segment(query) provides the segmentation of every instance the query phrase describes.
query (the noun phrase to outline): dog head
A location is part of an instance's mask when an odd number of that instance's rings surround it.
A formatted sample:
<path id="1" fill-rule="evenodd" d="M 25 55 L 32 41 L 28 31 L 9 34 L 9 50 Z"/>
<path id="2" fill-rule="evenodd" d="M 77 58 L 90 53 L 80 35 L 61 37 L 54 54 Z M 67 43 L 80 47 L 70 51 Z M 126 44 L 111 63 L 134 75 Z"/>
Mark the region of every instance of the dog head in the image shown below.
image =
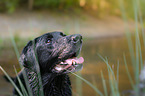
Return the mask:
<path id="1" fill-rule="evenodd" d="M 73 35 L 69 35 L 67 36 L 61 32 L 53 32 L 51 33 L 47 33 L 41 36 L 36 38 L 32 41 L 29 41 L 27 45 L 24 48 L 21 55 L 20 60 L 20 61 L 23 65 L 23 66 L 32 70 L 36 70 L 36 66 L 37 62 L 38 62 L 40 69 L 41 72 L 56 73 L 63 74 L 71 72 L 74 72 L 79 70 L 82 69 L 82 64 L 84 61 L 83 57 L 77 58 L 77 57 L 80 52 L 82 45 L 82 36 L 78 34 Z"/>

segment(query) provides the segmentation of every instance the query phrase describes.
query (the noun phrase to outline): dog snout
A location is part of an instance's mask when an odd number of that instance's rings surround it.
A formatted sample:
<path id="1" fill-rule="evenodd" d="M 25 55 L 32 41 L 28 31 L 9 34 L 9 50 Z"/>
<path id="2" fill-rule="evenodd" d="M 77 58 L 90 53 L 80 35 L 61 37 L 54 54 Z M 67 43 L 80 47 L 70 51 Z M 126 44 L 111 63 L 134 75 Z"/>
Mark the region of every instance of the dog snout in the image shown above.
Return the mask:
<path id="1" fill-rule="evenodd" d="M 82 36 L 80 34 L 76 34 L 71 37 L 71 38 L 73 42 L 73 43 L 77 43 L 82 41 Z"/>

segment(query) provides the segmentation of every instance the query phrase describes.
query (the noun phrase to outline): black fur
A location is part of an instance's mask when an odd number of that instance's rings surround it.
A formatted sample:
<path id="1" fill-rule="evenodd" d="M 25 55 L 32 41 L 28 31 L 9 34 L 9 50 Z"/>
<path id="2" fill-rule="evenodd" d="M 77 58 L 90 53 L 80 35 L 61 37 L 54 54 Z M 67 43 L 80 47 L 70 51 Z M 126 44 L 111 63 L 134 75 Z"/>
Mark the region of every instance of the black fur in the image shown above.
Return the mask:
<path id="1" fill-rule="evenodd" d="M 33 96 L 40 96 L 40 91 L 41 87 L 40 86 L 42 85 L 43 91 L 45 96 L 70 96 L 72 95 L 71 90 L 71 85 L 68 74 L 67 76 L 67 73 L 69 73 L 69 71 L 65 70 L 61 72 L 56 72 L 56 70 L 54 70 L 54 67 L 60 62 L 72 57 L 76 57 L 81 49 L 82 43 L 82 36 L 78 34 L 66 36 L 66 35 L 60 32 L 53 32 L 51 33 L 47 33 L 41 36 L 36 38 L 33 40 L 28 42 L 28 43 L 24 48 L 20 57 L 20 62 L 24 67 L 24 69 L 20 72 L 19 77 L 26 88 L 27 88 L 25 82 L 24 78 L 26 78 L 27 76 L 28 80 L 29 86 L 33 94 Z M 17 78 L 14 80 L 17 86 L 21 89 L 19 84 Z M 15 89 L 14 88 L 13 94 L 14 92 L 14 95 L 19 95 Z M 23 76 L 24 72 L 26 73 L 26 77 Z M 42 84 L 40 82 L 42 79 Z M 41 76 L 41 79 L 38 77 Z M 39 76 L 39 72 L 41 73 Z"/>

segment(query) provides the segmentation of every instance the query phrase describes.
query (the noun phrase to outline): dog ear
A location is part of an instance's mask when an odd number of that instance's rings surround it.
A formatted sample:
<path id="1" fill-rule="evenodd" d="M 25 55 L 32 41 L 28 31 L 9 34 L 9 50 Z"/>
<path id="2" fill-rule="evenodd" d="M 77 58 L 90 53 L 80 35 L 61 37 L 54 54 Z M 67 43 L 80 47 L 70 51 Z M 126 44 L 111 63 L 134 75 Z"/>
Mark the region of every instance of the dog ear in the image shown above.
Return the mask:
<path id="1" fill-rule="evenodd" d="M 21 64 L 25 67 L 24 70 L 26 73 L 26 77 L 27 75 L 26 79 L 28 76 L 28 80 L 29 84 L 31 87 L 33 95 L 35 96 L 37 95 L 35 94 L 40 95 L 40 90 L 42 90 L 44 89 L 40 86 L 42 85 L 41 82 L 41 78 L 39 65 L 37 60 L 37 56 L 34 54 L 36 54 L 35 51 L 35 41 L 36 43 L 35 38 L 33 41 L 29 41 L 25 47 L 24 48 L 21 55 L 19 60 L 20 64 Z"/>
<path id="2" fill-rule="evenodd" d="M 21 64 L 25 67 L 30 69 L 32 70 L 36 69 L 34 68 L 35 66 L 34 65 L 36 61 L 35 61 L 34 57 L 35 55 L 33 48 L 34 48 L 33 41 L 29 41 L 25 47 L 24 48 L 20 56 L 19 63 L 20 61 L 20 65 Z"/>

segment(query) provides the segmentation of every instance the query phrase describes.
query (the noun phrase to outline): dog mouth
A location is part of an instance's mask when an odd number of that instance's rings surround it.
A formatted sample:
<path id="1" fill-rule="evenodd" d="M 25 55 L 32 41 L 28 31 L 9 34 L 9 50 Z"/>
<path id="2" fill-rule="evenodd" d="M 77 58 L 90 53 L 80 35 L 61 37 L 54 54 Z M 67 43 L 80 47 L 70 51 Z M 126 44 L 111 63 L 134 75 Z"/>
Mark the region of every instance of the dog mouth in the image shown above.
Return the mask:
<path id="1" fill-rule="evenodd" d="M 56 65 L 53 69 L 52 71 L 56 73 L 66 73 L 75 72 L 81 70 L 83 68 L 83 64 L 82 63 L 84 62 L 84 58 L 82 57 L 76 58 L 78 57 L 72 57 L 70 58 L 69 58 L 65 60 L 60 62 L 61 63 L 56 64 Z"/>
<path id="2" fill-rule="evenodd" d="M 77 38 L 75 37 L 72 41 L 74 43 L 70 43 L 73 44 L 73 47 L 66 47 L 62 49 L 64 50 L 60 51 L 59 57 L 58 55 L 58 60 L 55 64 L 52 70 L 52 72 L 62 74 L 70 73 L 71 72 L 75 72 L 81 70 L 83 68 L 83 64 L 82 63 L 84 62 L 84 58 L 82 57 L 77 58 L 79 57 L 77 57 L 79 54 L 81 50 L 82 46 L 82 41 L 81 37 Z M 77 43 L 75 40 L 77 39 Z"/>

